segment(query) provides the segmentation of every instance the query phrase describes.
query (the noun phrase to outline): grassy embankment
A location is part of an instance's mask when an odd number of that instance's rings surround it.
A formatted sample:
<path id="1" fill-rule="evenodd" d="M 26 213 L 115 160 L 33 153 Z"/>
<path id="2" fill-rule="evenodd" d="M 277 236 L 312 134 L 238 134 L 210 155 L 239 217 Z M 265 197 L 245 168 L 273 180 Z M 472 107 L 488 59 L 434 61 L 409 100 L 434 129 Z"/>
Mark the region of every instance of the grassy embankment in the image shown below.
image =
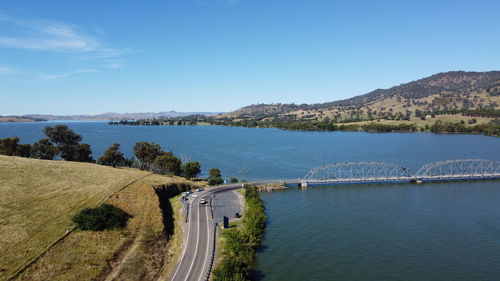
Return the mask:
<path id="1" fill-rule="evenodd" d="M 212 279 L 215 281 L 225 281 L 250 280 L 253 266 L 255 262 L 256 250 L 261 244 L 264 233 L 266 220 L 263 203 L 259 196 L 257 188 L 253 186 L 246 185 L 244 191 L 246 207 L 242 222 L 233 223 L 230 228 L 222 231 L 220 235 L 219 244 L 219 248 L 217 264 L 214 270 Z"/>
<path id="2" fill-rule="evenodd" d="M 167 274 L 174 265 L 175 257 L 180 252 L 182 240 L 181 228 L 173 225 L 182 223 L 180 202 L 172 192 L 170 199 L 160 200 L 153 186 L 164 185 L 167 190 L 170 186 L 188 188 L 191 184 L 183 179 L 156 175 L 135 169 L 113 168 L 94 164 L 59 161 L 48 161 L 6 156 L 0 156 L 0 261 L 0 280 L 102 280 L 152 280 Z M 75 230 L 71 217 L 83 208 L 96 206 L 104 202 L 108 202 L 121 208 L 133 216 L 125 229 L 96 232 Z"/>

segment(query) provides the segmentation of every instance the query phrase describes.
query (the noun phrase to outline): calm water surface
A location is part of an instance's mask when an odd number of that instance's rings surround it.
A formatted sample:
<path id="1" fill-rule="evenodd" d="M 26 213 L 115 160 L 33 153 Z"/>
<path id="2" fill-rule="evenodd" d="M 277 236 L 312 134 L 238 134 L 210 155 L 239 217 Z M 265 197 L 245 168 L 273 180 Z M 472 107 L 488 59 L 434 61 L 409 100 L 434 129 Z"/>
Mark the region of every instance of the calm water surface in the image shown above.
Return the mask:
<path id="1" fill-rule="evenodd" d="M 263 249 L 258 255 L 258 269 L 263 280 L 385 280 L 441 280 L 500 280 L 500 181 L 495 181 L 482 182 L 387 185 L 374 185 L 322 187 L 311 187 L 303 191 L 297 189 L 261 195 L 265 202 L 268 221 Z"/>
<path id="2" fill-rule="evenodd" d="M 226 177 L 234 176 L 243 179 L 291 179 L 302 178 L 310 169 L 326 164 L 350 161 L 376 161 L 400 164 L 415 171 L 423 164 L 441 160 L 463 158 L 476 158 L 500 160 L 500 138 L 471 135 L 437 135 L 426 133 L 393 133 L 389 134 L 375 133 L 340 132 L 300 132 L 275 129 L 260 129 L 205 126 L 111 126 L 104 122 L 63 122 L 84 137 L 83 142 L 90 143 L 96 159 L 108 147 L 116 142 L 122 144 L 122 149 L 128 156 L 132 156 L 132 147 L 134 143 L 144 140 L 159 143 L 167 150 L 171 150 L 182 158 L 201 161 L 204 174 L 212 167 L 219 167 Z M 56 122 L 40 123 L 0 123 L 0 138 L 15 136 L 21 137 L 21 142 L 32 143 L 43 137 L 43 128 L 48 125 L 54 126 Z"/>
<path id="3" fill-rule="evenodd" d="M 305 191 L 293 190 L 263 195 L 269 219 L 263 250 L 258 254 L 258 269 L 263 280 L 500 280 L 500 181 L 449 183 L 414 185 L 377 185 L 322 187 L 311 187 Z M 107 147 L 116 142 L 122 144 L 122 149 L 128 156 L 132 156 L 132 146 L 136 141 L 154 141 L 183 158 L 201 161 L 204 175 L 212 167 L 220 168 L 224 176 L 250 180 L 261 179 L 288 179 L 301 178 L 312 168 L 331 163 L 351 161 L 375 161 L 401 164 L 415 172 L 422 164 L 449 159 L 472 158 L 500 160 L 500 138 L 470 135 L 437 135 L 425 133 L 378 134 L 338 132 L 298 132 L 273 129 L 259 129 L 200 126 L 191 127 L 183 126 L 110 126 L 103 122 L 63 122 L 85 137 L 83 141 L 91 144 L 96 159 Z M 43 137 L 43 128 L 56 122 L 43 123 L 0 123 L 0 138 L 18 136 L 24 143 L 32 143 Z"/>

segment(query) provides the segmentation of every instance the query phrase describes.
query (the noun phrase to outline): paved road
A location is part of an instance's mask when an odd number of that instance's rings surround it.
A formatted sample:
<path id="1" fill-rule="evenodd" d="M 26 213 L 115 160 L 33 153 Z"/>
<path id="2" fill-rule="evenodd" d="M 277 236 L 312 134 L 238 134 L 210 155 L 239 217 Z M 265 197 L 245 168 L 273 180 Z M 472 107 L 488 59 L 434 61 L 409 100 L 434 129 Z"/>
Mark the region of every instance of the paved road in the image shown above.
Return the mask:
<path id="1" fill-rule="evenodd" d="M 171 279 L 173 281 L 194 281 L 205 280 L 210 269 L 211 263 L 211 258 L 214 240 L 214 224 L 212 219 L 211 206 L 212 195 L 215 194 L 216 202 L 215 207 L 224 205 L 224 208 L 214 209 L 217 214 L 223 214 L 236 210 L 240 210 L 239 202 L 236 195 L 232 194 L 234 189 L 240 188 L 242 184 L 232 184 L 195 193 L 189 196 L 189 216 L 186 228 L 187 230 L 184 247 L 180 260 L 175 270 Z M 199 204 L 202 197 L 208 200 L 208 204 Z M 223 202 L 219 198 L 228 200 Z M 232 205 L 237 204 L 237 206 Z"/>
<path id="2" fill-rule="evenodd" d="M 241 215 L 241 210 L 240 201 L 235 191 L 224 191 L 226 192 L 221 192 L 214 194 L 212 198 L 213 216 L 214 221 L 218 223 L 222 222 L 224 215 L 230 219 L 234 218 L 236 213 L 240 213 Z"/>
<path id="3" fill-rule="evenodd" d="M 186 223 L 187 235 L 184 236 L 185 242 L 184 247 L 178 264 L 171 278 L 172 281 L 195 281 L 206 280 L 211 264 L 211 258 L 214 240 L 214 226 L 211 209 L 211 204 L 214 208 L 213 213 L 216 221 L 220 219 L 223 215 L 233 218 L 236 212 L 240 212 L 241 208 L 239 202 L 233 190 L 243 187 L 241 183 L 238 184 L 230 184 L 208 189 L 202 192 L 196 192 L 189 196 L 188 222 Z M 256 185 L 270 183 L 276 183 L 280 181 L 262 181 L 260 182 L 253 182 L 248 184 Z M 208 204 L 199 204 L 202 197 L 208 200 Z M 212 195 L 215 195 L 215 200 L 211 203 Z"/>
<path id="4" fill-rule="evenodd" d="M 180 262 L 175 270 L 171 280 L 180 281 L 197 280 L 205 280 L 205 276 L 208 271 L 207 265 L 211 254 L 209 247 L 211 242 L 210 239 L 210 234 L 213 234 L 213 228 L 210 210 L 210 204 L 200 204 L 200 200 L 203 196 L 205 193 L 198 193 L 196 197 L 192 197 L 189 201 L 189 218 L 187 224 L 187 233 L 186 242 L 182 253 Z"/>

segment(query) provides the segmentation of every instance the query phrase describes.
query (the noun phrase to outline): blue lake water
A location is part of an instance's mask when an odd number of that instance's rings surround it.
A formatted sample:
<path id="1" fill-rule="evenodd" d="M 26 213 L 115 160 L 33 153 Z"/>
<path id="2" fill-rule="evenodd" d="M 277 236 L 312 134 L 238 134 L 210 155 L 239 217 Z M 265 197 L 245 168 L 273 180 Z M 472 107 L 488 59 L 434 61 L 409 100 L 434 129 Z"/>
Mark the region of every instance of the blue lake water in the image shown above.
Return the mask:
<path id="1" fill-rule="evenodd" d="M 139 141 L 152 141 L 162 145 L 164 149 L 171 150 L 182 158 L 200 161 L 205 175 L 209 168 L 218 167 L 226 177 L 237 177 L 241 179 L 291 179 L 302 178 L 310 169 L 326 164 L 353 161 L 373 161 L 393 163 L 402 165 L 414 172 L 422 165 L 431 162 L 450 159 L 473 158 L 500 160 L 500 138 L 471 135 L 438 135 L 426 133 L 390 133 L 328 132 L 303 132 L 268 129 L 204 126 L 111 126 L 104 122 L 62 122 L 83 136 L 83 142 L 90 143 L 96 159 L 114 142 L 122 144 L 122 149 L 128 156 L 132 156 L 132 146 Z M 0 123 L 0 138 L 15 136 L 21 137 L 21 142 L 32 143 L 43 137 L 43 128 L 48 125 L 52 126 L 61 122 L 43 122 L 39 123 Z"/>
<path id="2" fill-rule="evenodd" d="M 269 221 L 263 246 L 258 255 L 257 270 L 263 280 L 500 280 L 500 181 L 421 184 L 375 185 L 355 185 L 328 187 L 311 187 L 306 190 L 295 189 L 262 195 Z M 204 126 L 110 126 L 103 122 L 63 122 L 83 136 L 83 141 L 91 144 L 95 159 L 112 143 L 121 143 L 123 152 L 132 157 L 132 145 L 138 141 L 154 141 L 182 158 L 201 161 L 204 174 L 212 167 L 220 168 L 224 176 L 250 180 L 263 179 L 294 179 L 303 177 L 310 169 L 326 164 L 353 161 L 374 161 L 401 164 L 414 172 L 426 163 L 449 159 L 474 158 L 500 160 L 500 138 L 471 135 L 438 135 L 426 133 L 397 133 L 301 132 L 272 129 L 259 129 Z M 43 128 L 56 122 L 42 123 L 0 123 L 0 138 L 18 136 L 25 143 L 32 143 L 43 137 Z"/>
<path id="3" fill-rule="evenodd" d="M 291 281 L 314 280 L 371 280 L 390 281 L 404 280 L 408 281 L 433 280 L 439 281 L 500 280 L 500 181 L 495 181 L 476 182 L 385 185 L 355 185 L 328 187 L 311 187 L 303 191 L 296 189 L 262 195 L 266 208 L 268 223 L 262 251 L 258 253 L 258 268 L 262 280 L 284 280 Z"/>

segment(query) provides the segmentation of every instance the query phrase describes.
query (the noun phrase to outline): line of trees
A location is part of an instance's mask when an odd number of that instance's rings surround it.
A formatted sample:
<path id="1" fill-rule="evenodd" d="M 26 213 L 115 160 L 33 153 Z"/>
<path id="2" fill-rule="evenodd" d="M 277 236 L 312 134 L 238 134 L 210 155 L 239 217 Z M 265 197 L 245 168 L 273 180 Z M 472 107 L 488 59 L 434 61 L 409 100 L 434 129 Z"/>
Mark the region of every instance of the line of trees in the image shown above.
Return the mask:
<path id="1" fill-rule="evenodd" d="M 495 119 L 485 124 L 477 124 L 473 126 L 469 126 L 465 125 L 465 122 L 444 122 L 438 119 L 433 125 L 429 127 L 429 130 L 434 133 L 451 133 L 474 134 L 481 134 L 489 136 L 495 136 L 500 137 L 500 119 Z"/>
<path id="2" fill-rule="evenodd" d="M 226 240 L 224 254 L 220 262 L 213 272 L 213 280 L 218 281 L 251 280 L 251 270 L 255 262 L 256 250 L 261 245 L 265 229 L 266 219 L 264 205 L 255 186 L 244 185 L 244 194 L 247 207 L 243 220 L 243 228 L 230 228 L 222 234 Z"/>
<path id="3" fill-rule="evenodd" d="M 201 164 L 197 161 L 193 161 L 184 163 L 170 151 L 163 150 L 161 146 L 155 143 L 143 141 L 136 143 L 133 148 L 133 152 L 136 158 L 126 158 L 123 152 L 120 151 L 120 144 L 116 143 L 113 144 L 95 161 L 92 157 L 91 145 L 84 143 L 80 143 L 83 137 L 76 133 L 65 125 L 57 125 L 53 127 L 48 126 L 44 128 L 44 132 L 47 138 L 43 138 L 32 145 L 19 143 L 20 139 L 15 137 L 0 139 L 0 154 L 11 156 L 17 156 L 48 160 L 52 160 L 58 157 L 67 161 L 88 162 L 115 167 L 135 167 L 157 173 L 170 175 L 183 176 L 188 180 L 197 176 L 201 173 Z M 219 169 L 212 169 L 210 174 L 213 185 L 219 184 L 223 182 Z"/>
<path id="4" fill-rule="evenodd" d="M 197 161 L 193 161 L 184 163 L 170 151 L 164 151 L 157 143 L 141 141 L 136 143 L 133 148 L 133 151 L 138 160 L 140 169 L 147 170 L 162 174 L 167 174 L 179 176 L 184 176 L 187 180 L 197 176 L 201 171 L 201 164 Z"/>
<path id="5" fill-rule="evenodd" d="M 32 145 L 19 143 L 20 139 L 15 137 L 0 139 L 0 154 L 14 156 L 28 157 L 47 160 L 53 160 L 56 156 L 60 156 L 63 159 L 68 161 L 87 162 L 95 162 L 91 155 L 92 154 L 90 145 L 85 143 L 80 143 L 82 139 L 81 135 L 77 134 L 65 125 L 59 125 L 52 127 L 48 126 L 43 130 L 47 138 L 43 138 Z"/>
<path id="6" fill-rule="evenodd" d="M 383 112 L 383 115 L 375 118 L 374 112 L 368 110 L 368 119 L 362 116 L 363 111 L 358 110 L 350 115 L 350 117 L 342 118 L 335 116 L 331 119 L 327 117 L 320 120 L 318 118 L 308 119 L 307 115 L 299 119 L 292 115 L 283 115 L 266 113 L 262 115 L 256 114 L 236 118 L 232 117 L 218 118 L 211 116 L 195 115 L 176 118 L 163 118 L 129 121 L 109 122 L 113 125 L 195 125 L 199 123 L 203 123 L 220 126 L 230 126 L 256 128 L 276 128 L 288 130 L 319 131 L 353 131 L 376 132 L 404 132 L 431 131 L 430 126 L 419 127 L 415 124 L 382 124 L 375 122 L 361 124 L 356 122 L 365 121 L 374 121 L 375 119 L 396 120 L 410 120 L 413 113 L 409 110 L 404 113 Z M 447 114 L 459 114 L 464 116 L 497 118 L 500 117 L 500 110 L 494 108 L 462 109 L 448 109 L 421 110 L 415 110 L 414 116 L 425 120 L 425 116 L 429 115 L 433 116 Z M 486 125 L 476 126 L 472 128 L 465 126 L 457 129 L 456 126 L 445 126 L 438 130 L 434 130 L 435 133 L 454 133 L 458 130 L 462 133 L 467 133 L 491 135 L 499 136 L 497 123 L 492 122 Z M 473 122 L 468 125 L 473 125 Z"/>

